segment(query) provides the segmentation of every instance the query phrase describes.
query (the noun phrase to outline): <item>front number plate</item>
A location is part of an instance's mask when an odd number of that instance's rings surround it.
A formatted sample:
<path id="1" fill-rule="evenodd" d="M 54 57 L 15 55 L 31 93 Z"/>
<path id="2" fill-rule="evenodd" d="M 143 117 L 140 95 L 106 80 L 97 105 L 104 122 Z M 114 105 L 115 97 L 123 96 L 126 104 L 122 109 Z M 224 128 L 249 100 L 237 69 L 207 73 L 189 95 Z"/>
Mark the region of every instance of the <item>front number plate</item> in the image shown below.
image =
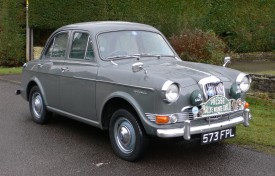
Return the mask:
<path id="1" fill-rule="evenodd" d="M 235 137 L 236 133 L 236 128 L 234 127 L 232 128 L 230 128 L 217 131 L 206 133 L 202 134 L 201 137 L 201 144 L 207 144 L 216 142 L 220 141 L 224 139 L 231 138 Z"/>

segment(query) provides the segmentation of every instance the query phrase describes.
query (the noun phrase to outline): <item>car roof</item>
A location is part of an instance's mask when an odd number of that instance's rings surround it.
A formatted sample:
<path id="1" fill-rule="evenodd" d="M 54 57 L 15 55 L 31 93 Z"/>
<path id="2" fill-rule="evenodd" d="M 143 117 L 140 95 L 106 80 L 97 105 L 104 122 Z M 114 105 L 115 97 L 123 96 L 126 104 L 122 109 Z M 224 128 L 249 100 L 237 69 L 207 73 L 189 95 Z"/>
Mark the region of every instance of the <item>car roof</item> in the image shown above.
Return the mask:
<path id="1" fill-rule="evenodd" d="M 95 34 L 108 31 L 127 30 L 146 30 L 150 31 L 159 32 L 158 30 L 151 26 L 144 24 L 131 22 L 117 21 L 97 21 L 95 22 L 87 22 L 72 24 L 64 26 L 58 29 L 57 30 L 56 32 L 63 30 L 73 29 L 78 30 L 85 30 L 90 31 Z"/>

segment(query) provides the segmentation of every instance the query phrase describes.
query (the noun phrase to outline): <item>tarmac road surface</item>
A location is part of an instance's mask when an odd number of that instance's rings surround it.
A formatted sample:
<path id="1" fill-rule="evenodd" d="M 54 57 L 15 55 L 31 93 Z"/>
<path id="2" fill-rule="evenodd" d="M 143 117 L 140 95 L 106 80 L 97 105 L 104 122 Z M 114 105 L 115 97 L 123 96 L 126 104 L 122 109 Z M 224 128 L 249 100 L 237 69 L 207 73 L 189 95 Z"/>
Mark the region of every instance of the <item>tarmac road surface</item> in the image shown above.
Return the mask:
<path id="1" fill-rule="evenodd" d="M 146 154 L 140 161 L 133 163 L 124 161 L 115 156 L 111 148 L 107 132 L 102 131 L 98 129 L 69 119 L 55 114 L 49 124 L 45 125 L 39 125 L 34 123 L 31 119 L 28 107 L 28 103 L 19 96 L 14 95 L 14 91 L 20 86 L 7 82 L 0 81 L 0 176 L 28 176 L 37 175 L 41 176 L 48 175 L 117 175 L 145 175 L 149 176 L 158 175 L 187 175 L 191 176 L 210 175 L 220 176 L 224 175 L 229 176 L 247 175 L 252 176 L 256 175 L 275 176 L 275 156 L 269 155 L 255 151 L 246 149 L 236 146 L 220 143 L 202 146 L 198 145 L 196 142 L 190 143 L 182 142 L 176 143 L 172 143 L 161 141 L 153 141 L 150 145 Z"/>

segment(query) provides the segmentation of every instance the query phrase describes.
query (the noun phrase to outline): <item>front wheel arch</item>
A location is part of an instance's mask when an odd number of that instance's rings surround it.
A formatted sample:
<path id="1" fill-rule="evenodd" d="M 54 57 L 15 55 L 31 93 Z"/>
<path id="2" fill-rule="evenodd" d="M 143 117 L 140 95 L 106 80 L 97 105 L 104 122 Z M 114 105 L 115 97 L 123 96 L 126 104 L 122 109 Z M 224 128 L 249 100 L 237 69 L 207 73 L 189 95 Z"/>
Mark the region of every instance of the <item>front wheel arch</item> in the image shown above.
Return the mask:
<path id="1" fill-rule="evenodd" d="M 101 112 L 101 122 L 102 128 L 107 130 L 109 127 L 109 125 L 110 119 L 113 113 L 117 110 L 123 108 L 121 109 L 125 109 L 134 114 L 134 115 L 137 119 L 140 124 L 141 124 L 142 128 L 143 129 L 144 129 L 143 124 L 141 120 L 140 112 L 137 112 L 136 108 L 130 103 L 128 102 L 130 101 L 125 99 L 125 98 L 115 96 L 111 98 L 104 104 L 104 106 Z"/>

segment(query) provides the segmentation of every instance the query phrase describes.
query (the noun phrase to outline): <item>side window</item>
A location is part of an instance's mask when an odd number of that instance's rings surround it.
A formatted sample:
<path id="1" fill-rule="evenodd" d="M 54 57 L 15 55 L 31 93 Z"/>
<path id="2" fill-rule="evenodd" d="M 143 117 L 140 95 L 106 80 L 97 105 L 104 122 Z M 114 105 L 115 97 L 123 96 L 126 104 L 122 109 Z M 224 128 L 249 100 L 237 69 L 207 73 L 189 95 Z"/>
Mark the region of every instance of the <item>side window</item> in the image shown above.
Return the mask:
<path id="1" fill-rule="evenodd" d="M 89 41 L 89 34 L 80 32 L 75 32 L 73 36 L 73 38 L 72 45 L 70 53 L 70 58 L 75 59 L 81 59 L 94 60 L 94 55 L 91 43 Z"/>
<path id="2" fill-rule="evenodd" d="M 48 58 L 60 58 L 65 57 L 66 50 L 67 46 L 68 38 L 68 34 L 66 33 L 59 33 L 61 34 L 57 34 L 51 42 L 46 52 L 45 56 Z"/>

